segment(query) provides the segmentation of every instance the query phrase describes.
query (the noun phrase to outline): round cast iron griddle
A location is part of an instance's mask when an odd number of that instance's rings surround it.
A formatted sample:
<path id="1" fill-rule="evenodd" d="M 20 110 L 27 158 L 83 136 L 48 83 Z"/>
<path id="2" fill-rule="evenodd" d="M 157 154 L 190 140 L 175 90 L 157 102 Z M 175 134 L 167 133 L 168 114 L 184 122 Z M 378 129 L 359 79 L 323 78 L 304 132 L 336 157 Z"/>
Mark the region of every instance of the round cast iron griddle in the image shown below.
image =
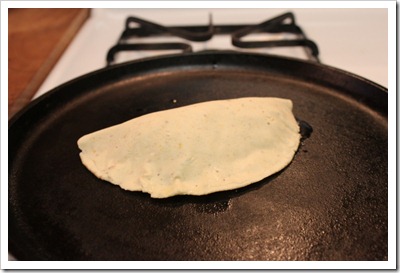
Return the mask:
<path id="1" fill-rule="evenodd" d="M 25 260 L 387 260 L 387 157 L 387 90 L 369 81 L 327 66 L 285 58 L 261 55 L 226 52 L 208 52 L 194 54 L 160 57 L 118 65 L 91 73 L 61 86 L 38 99 L 11 120 L 9 127 L 9 249 L 18 259 Z M 116 186 L 98 179 L 81 164 L 76 140 L 86 134 L 152 112 L 210 100 L 234 98 L 247 96 L 280 97 L 293 100 L 295 116 L 311 125 L 313 129 L 311 136 L 303 141 L 291 164 L 276 175 L 244 188 L 201 196 L 178 196 L 165 199 L 152 199 L 146 193 L 125 191 Z"/>

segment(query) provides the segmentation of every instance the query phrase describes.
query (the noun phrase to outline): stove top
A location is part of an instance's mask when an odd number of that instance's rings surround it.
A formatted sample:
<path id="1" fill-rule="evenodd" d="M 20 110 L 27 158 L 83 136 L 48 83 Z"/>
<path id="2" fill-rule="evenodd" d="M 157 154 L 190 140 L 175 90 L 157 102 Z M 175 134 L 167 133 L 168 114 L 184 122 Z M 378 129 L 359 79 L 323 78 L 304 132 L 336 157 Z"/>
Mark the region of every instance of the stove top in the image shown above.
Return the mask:
<path id="1" fill-rule="evenodd" d="M 112 64 L 153 56 L 183 52 L 209 50 L 227 50 L 246 51 L 292 57 L 306 60 L 319 61 L 324 64 L 342 69 L 366 78 L 387 87 L 388 67 L 388 32 L 387 23 L 388 15 L 385 9 L 225 9 L 93 9 L 90 17 L 38 91 L 36 97 L 69 80 Z"/>

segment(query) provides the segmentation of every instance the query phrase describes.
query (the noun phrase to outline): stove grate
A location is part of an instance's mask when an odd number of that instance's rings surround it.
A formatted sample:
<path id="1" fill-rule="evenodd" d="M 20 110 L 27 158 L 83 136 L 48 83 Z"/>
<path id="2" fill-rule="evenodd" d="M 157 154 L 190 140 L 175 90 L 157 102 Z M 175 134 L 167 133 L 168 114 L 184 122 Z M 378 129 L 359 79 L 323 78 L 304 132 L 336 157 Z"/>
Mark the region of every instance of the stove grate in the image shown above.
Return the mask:
<path id="1" fill-rule="evenodd" d="M 174 26 L 168 27 L 136 17 L 129 17 L 126 19 L 125 28 L 116 44 L 108 50 L 106 60 L 108 65 L 112 65 L 115 60 L 115 55 L 119 52 L 123 51 L 142 50 L 181 50 L 186 53 L 193 52 L 192 46 L 186 42 L 162 43 L 133 43 L 129 42 L 130 39 L 135 38 L 169 36 L 173 36 L 181 38 L 187 41 L 202 42 L 210 40 L 214 35 L 229 34 L 233 45 L 239 48 L 257 48 L 299 46 L 305 47 L 306 53 L 310 60 L 319 62 L 319 52 L 317 44 L 311 40 L 307 38 L 304 32 L 296 23 L 294 13 L 288 12 L 255 25 L 214 25 L 212 22 L 212 15 L 209 16 L 209 24 L 205 26 Z M 260 40 L 248 40 L 249 35 L 258 33 L 287 33 L 295 35 L 298 38 L 292 39 L 281 39 L 258 41 Z"/>

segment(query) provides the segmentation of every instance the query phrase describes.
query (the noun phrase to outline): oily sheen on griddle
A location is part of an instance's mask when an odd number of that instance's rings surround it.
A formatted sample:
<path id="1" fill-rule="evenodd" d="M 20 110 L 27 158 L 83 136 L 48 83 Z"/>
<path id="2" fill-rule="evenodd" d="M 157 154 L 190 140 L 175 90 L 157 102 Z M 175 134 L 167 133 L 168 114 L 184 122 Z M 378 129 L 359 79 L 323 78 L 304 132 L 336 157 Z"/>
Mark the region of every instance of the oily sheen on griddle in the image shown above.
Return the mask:
<path id="1" fill-rule="evenodd" d="M 97 177 L 115 184 L 126 190 L 147 192 L 154 198 L 164 198 L 176 195 L 205 195 L 210 193 L 239 188 L 261 180 L 281 170 L 291 162 L 300 142 L 299 127 L 292 112 L 292 100 L 277 98 L 246 97 L 235 99 L 210 101 L 147 114 L 120 124 L 85 135 L 78 140 L 78 145 L 81 150 L 80 157 L 83 164 Z"/>

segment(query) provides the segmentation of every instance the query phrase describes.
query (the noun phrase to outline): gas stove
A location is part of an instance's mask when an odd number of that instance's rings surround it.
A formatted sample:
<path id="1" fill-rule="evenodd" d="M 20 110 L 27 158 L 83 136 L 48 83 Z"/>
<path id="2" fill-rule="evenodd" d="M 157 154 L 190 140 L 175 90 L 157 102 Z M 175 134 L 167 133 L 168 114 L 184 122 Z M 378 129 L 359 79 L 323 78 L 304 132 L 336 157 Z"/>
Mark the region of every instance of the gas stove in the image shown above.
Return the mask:
<path id="1" fill-rule="evenodd" d="M 109 65 L 153 56 L 183 52 L 195 52 L 207 50 L 233 50 L 278 55 L 319 62 L 359 75 L 386 87 L 388 86 L 388 45 L 387 10 L 381 9 L 215 9 L 92 9 L 90 17 L 35 95 L 35 98 L 41 95 L 64 82 Z"/>

